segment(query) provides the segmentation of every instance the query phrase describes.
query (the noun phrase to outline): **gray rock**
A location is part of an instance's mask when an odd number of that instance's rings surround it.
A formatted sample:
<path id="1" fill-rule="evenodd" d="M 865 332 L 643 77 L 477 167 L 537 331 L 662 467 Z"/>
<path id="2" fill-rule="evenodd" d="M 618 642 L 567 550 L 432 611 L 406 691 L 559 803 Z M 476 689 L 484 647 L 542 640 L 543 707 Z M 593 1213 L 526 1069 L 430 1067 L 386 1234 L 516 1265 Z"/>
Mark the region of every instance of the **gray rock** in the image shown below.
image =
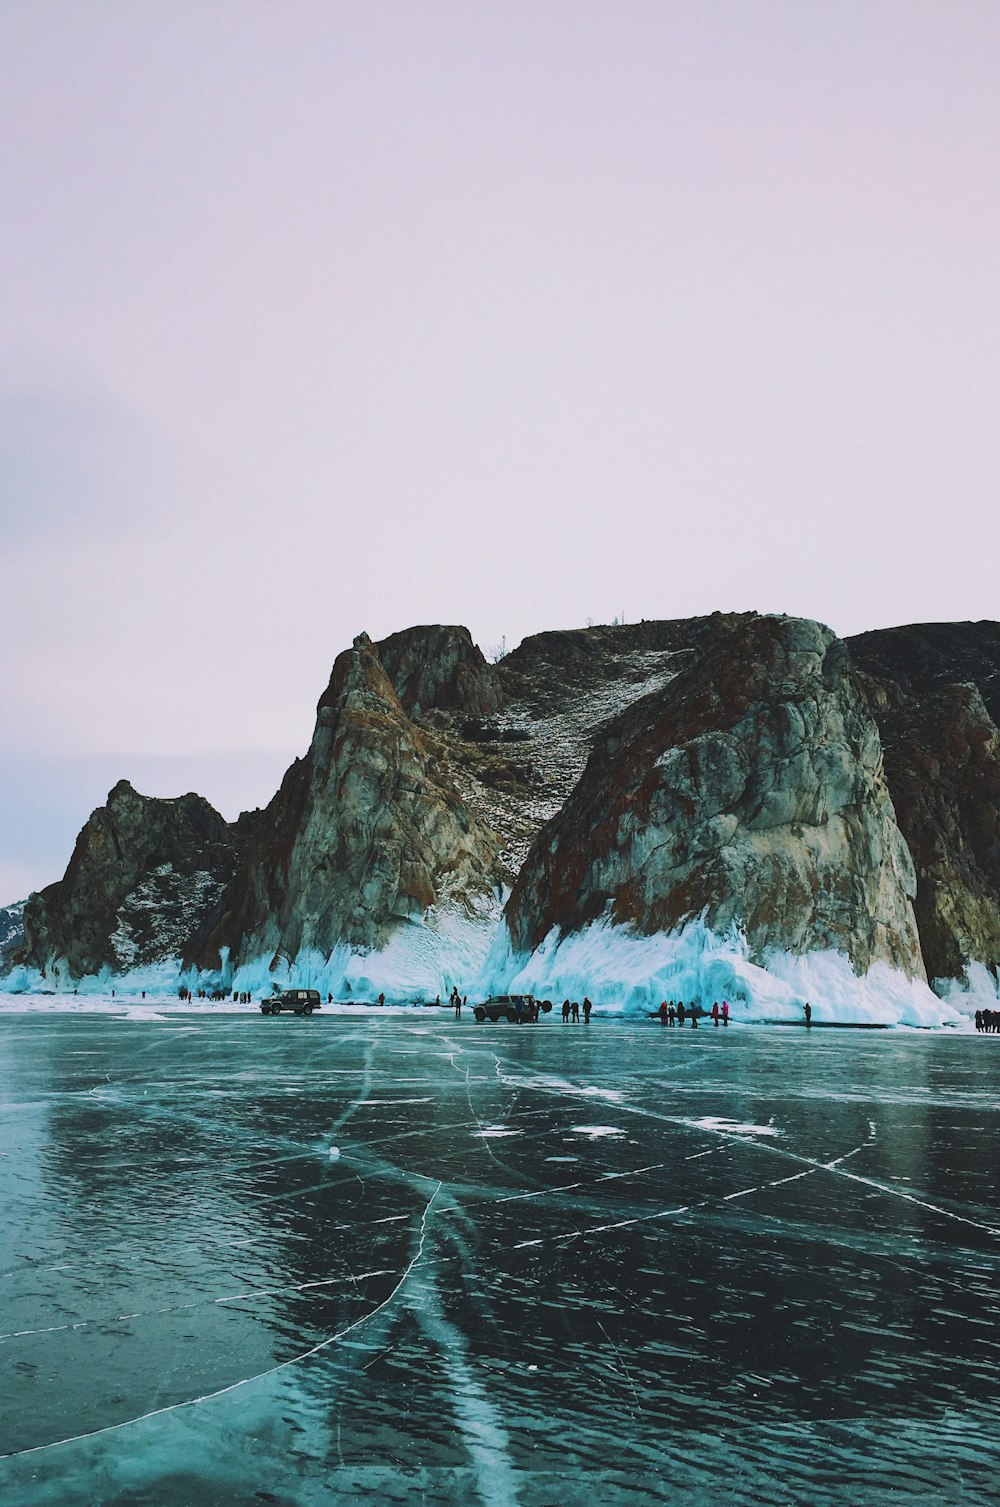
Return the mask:
<path id="1" fill-rule="evenodd" d="M 319 702 L 314 737 L 305 759 L 293 765 L 250 847 L 244 865 L 206 935 L 198 939 L 194 953 L 201 966 L 218 967 L 220 948 L 228 947 L 235 961 L 263 954 L 293 959 L 301 949 L 314 948 L 328 956 L 339 942 L 366 949 L 384 945 L 397 927 L 419 917 L 440 900 L 473 908 L 477 898 L 497 890 L 498 857 L 495 837 L 470 814 L 449 782 L 446 769 L 404 709 L 369 638 L 363 633 L 336 662 L 327 691 Z"/>
<path id="2" fill-rule="evenodd" d="M 660 692 L 642 700 L 606 728 L 564 809 L 543 829 L 521 872 L 506 913 L 515 948 L 530 951 L 555 925 L 572 932 L 602 914 L 644 933 L 669 931 L 702 913 L 718 932 L 738 925 L 758 960 L 772 947 L 799 953 L 825 948 L 840 949 L 860 972 L 881 959 L 920 977 L 924 974 L 913 910 L 915 872 L 885 785 L 878 732 L 854 681 L 844 645 L 828 630 L 804 619 L 719 617 L 691 666 Z"/>

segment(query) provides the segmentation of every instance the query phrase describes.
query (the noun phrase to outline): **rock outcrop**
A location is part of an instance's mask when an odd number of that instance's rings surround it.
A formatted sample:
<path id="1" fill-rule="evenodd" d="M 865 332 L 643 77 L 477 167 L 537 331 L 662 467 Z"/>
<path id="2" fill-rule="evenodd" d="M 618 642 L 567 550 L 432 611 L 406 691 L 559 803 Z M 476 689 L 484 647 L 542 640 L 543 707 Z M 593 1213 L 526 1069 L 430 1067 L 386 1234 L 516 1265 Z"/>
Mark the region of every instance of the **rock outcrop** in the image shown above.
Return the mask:
<path id="1" fill-rule="evenodd" d="M 236 962 L 264 954 L 291 960 L 306 948 L 328 955 L 339 943 L 367 950 L 385 945 L 399 926 L 419 918 L 440 901 L 470 908 L 497 889 L 498 851 L 495 836 L 475 819 L 453 788 L 436 754 L 407 714 L 369 637 L 363 634 L 336 661 L 328 688 L 318 704 L 315 732 L 307 756 L 293 765 L 264 817 L 237 878 L 207 933 L 196 941 L 195 957 L 202 966 L 217 967 L 223 947 Z M 421 680 L 416 671 L 403 677 L 408 684 Z"/>
<path id="2" fill-rule="evenodd" d="M 673 929 L 702 914 L 715 932 L 738 926 L 757 959 L 773 948 L 799 953 L 832 947 L 846 954 L 860 973 L 879 960 L 921 977 L 923 969 L 913 910 L 914 871 L 884 782 L 879 734 L 855 683 L 846 649 L 829 630 L 806 620 L 751 616 L 715 618 L 696 646 L 696 658 L 673 681 L 627 710 L 600 735 L 580 782 L 559 813 L 540 834 L 520 874 L 506 913 L 514 950 L 528 953 L 556 926 L 565 934 L 601 916 L 645 934 Z"/>
<path id="3" fill-rule="evenodd" d="M 24 909 L 24 939 L 17 961 L 48 973 L 57 964 L 76 979 L 107 967 L 116 973 L 178 953 L 214 906 L 236 869 L 252 817 L 243 817 L 241 826 L 231 825 L 203 798 L 193 793 L 174 799 L 143 797 L 124 779 L 109 794 L 106 805 L 95 810 L 81 831 L 64 879 L 29 897 Z"/>
<path id="4" fill-rule="evenodd" d="M 996 977 L 1000 963 L 1000 651 L 1000 623 L 922 624 L 869 633 L 848 641 L 852 657 L 863 672 L 870 708 L 880 730 L 888 784 L 900 826 L 913 858 L 917 882 L 914 905 L 925 968 L 930 979 L 963 979 L 971 962 L 983 963 Z"/>
<path id="5" fill-rule="evenodd" d="M 503 697 L 499 676 L 473 641 L 467 627 L 434 625 L 405 629 L 378 643 L 376 649 L 380 662 L 406 713 L 415 719 L 432 710 L 459 712 L 473 716 L 488 716 L 499 711 Z"/>

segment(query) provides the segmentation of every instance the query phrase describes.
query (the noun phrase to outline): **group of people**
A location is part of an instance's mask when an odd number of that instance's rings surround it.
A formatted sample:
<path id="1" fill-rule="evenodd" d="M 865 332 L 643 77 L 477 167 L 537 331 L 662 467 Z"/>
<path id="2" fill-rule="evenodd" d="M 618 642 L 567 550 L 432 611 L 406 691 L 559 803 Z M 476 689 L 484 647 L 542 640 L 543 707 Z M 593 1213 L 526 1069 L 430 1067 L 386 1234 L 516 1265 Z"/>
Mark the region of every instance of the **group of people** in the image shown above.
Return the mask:
<path id="1" fill-rule="evenodd" d="M 687 1005 L 682 1001 L 675 1003 L 671 1000 L 662 1002 L 657 1012 L 661 1025 L 671 1027 L 675 1026 L 684 1027 L 686 1020 L 690 1020 L 692 1028 L 697 1028 L 699 1019 L 710 1014 L 716 1028 L 720 1023 L 727 1027 L 729 1023 L 729 1005 L 727 1000 L 713 1003 L 711 1011 L 705 1011 L 699 1003 L 693 1002 Z"/>
<path id="2" fill-rule="evenodd" d="M 178 997 L 183 1001 L 190 1001 L 194 998 L 207 999 L 211 1002 L 219 1002 L 230 999 L 230 991 L 226 989 L 216 988 L 212 990 L 198 989 L 194 994 L 189 986 L 181 986 L 178 991 Z M 252 1003 L 252 995 L 247 991 L 232 991 L 232 1001 L 243 1004 Z M 145 990 L 141 996 L 145 999 Z"/>
<path id="3" fill-rule="evenodd" d="M 460 995 L 456 985 L 452 990 L 449 1001 L 454 1010 L 455 1019 L 460 1019 L 462 1008 L 467 1000 L 467 996 Z M 438 1003 L 440 1001 L 438 996 Z"/>
<path id="4" fill-rule="evenodd" d="M 581 1016 L 581 1007 L 579 1002 L 565 999 L 562 1005 L 561 1013 L 563 1022 L 579 1023 Z M 585 996 L 582 1004 L 583 1020 L 585 1024 L 589 1024 L 593 1007 L 592 1002 Z"/>
<path id="5" fill-rule="evenodd" d="M 977 1032 L 996 1033 L 1000 1032 L 1000 1010 L 986 1008 L 975 1012 L 975 1028 Z"/>

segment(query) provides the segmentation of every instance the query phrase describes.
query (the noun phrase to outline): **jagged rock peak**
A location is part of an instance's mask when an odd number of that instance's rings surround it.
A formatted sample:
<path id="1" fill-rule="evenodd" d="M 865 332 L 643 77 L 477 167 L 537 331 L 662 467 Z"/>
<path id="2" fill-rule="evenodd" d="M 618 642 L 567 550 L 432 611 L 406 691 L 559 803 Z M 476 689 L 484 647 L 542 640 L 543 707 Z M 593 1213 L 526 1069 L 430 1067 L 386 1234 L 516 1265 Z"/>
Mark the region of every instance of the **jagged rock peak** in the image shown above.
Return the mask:
<path id="1" fill-rule="evenodd" d="M 473 641 L 468 629 L 462 626 L 437 624 L 413 627 L 398 632 L 379 642 L 376 651 L 403 706 L 410 715 L 418 718 L 430 710 L 451 711 L 472 715 L 491 715 L 501 707 L 503 696 L 499 676 Z"/>
<path id="2" fill-rule="evenodd" d="M 355 637 L 351 648 L 344 651 L 335 660 L 328 685 L 318 704 L 317 711 L 321 722 L 329 725 L 332 709 L 340 709 L 349 705 L 357 711 L 383 709 L 406 718 L 406 713 L 384 668 L 375 646 L 367 633 L 362 632 Z"/>
<path id="3" fill-rule="evenodd" d="M 832 947 L 846 953 L 859 971 L 882 959 L 919 976 L 922 967 L 911 901 L 915 885 L 912 864 L 884 784 L 879 736 L 858 692 L 844 645 L 818 623 L 792 618 L 744 616 L 716 619 L 696 661 L 663 690 L 636 703 L 599 737 L 581 781 L 558 816 L 541 833 L 519 877 L 506 912 L 514 946 L 523 952 L 535 947 L 554 926 L 573 931 L 602 914 L 644 933 L 669 931 L 702 913 L 716 932 L 738 925 L 759 958 L 771 947 L 796 952 Z"/>
<path id="4" fill-rule="evenodd" d="M 75 978 L 108 966 L 117 971 L 164 956 L 179 955 L 191 933 L 216 900 L 234 873 L 244 841 L 207 800 L 193 792 L 173 799 L 142 796 L 127 780 L 120 780 L 109 793 L 106 804 L 92 813 L 79 835 L 64 878 L 28 899 L 24 915 L 24 940 L 21 961 L 45 971 L 58 959 Z"/>
<path id="5" fill-rule="evenodd" d="M 494 835 L 478 823 L 457 794 L 430 744 L 410 719 L 368 634 L 360 634 L 335 662 L 327 689 L 319 702 L 313 739 L 306 758 L 291 770 L 266 814 L 243 869 L 214 926 L 198 947 L 199 962 L 217 967 L 220 948 L 228 947 L 234 960 L 267 954 L 292 958 L 305 947 L 328 955 L 340 942 L 366 949 L 384 945 L 394 930 L 419 917 L 445 896 L 459 906 L 496 890 L 498 861 Z"/>

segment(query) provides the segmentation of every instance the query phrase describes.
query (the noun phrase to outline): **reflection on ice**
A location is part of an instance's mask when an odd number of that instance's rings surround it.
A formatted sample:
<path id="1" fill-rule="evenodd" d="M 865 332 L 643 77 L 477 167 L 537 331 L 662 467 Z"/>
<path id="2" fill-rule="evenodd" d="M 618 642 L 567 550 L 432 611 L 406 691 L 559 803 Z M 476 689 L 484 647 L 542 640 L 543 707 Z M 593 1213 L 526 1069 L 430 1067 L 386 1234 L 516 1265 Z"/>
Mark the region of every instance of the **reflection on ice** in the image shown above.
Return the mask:
<path id="1" fill-rule="evenodd" d="M 992 1060 L 978 1039 L 704 1032 L 670 1052 L 658 1027 L 594 1021 L 587 1032 L 508 1031 L 501 1040 L 450 1020 L 416 1029 L 402 1019 L 316 1019 L 308 1031 L 262 1032 L 237 1016 L 211 1018 L 192 1035 L 139 1020 L 118 1034 L 110 1018 L 20 1017 L 0 1023 L 0 1079 L 5 1137 L 0 1173 L 5 1408 L 0 1419 L 0 1500 L 21 1507 L 97 1502 L 120 1507 L 235 1507 L 256 1500 L 353 1506 L 393 1500 L 494 1507 L 756 1504 L 775 1495 L 824 1507 L 905 1495 L 918 1507 L 988 1499 L 999 1458 L 990 1420 L 1000 1376 L 1000 1249 L 994 1145 L 1000 1121 Z M 580 1118 L 609 1103 L 614 1125 Z"/>

